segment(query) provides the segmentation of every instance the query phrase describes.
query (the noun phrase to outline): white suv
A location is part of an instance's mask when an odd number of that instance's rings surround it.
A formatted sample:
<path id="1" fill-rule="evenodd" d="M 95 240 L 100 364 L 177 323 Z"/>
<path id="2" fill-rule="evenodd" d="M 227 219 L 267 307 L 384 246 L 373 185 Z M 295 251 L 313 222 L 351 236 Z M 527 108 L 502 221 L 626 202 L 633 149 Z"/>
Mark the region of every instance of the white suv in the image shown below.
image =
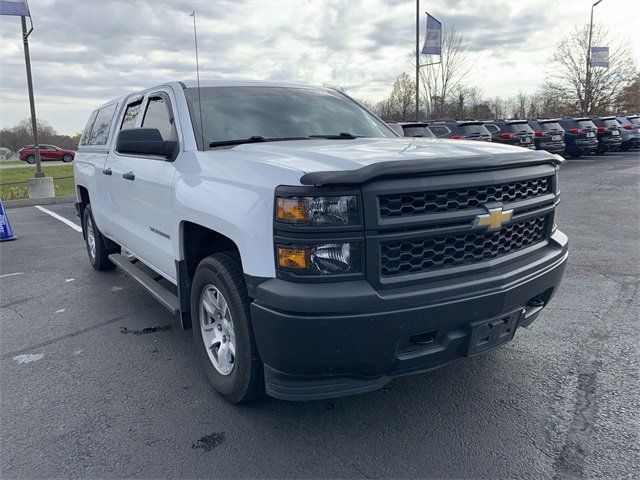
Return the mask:
<path id="1" fill-rule="evenodd" d="M 199 90 L 194 83 L 172 82 L 116 99 L 96 109 L 88 119 L 74 164 L 78 208 L 91 265 L 101 271 L 118 265 L 180 319 L 184 328 L 193 327 L 195 345 L 213 387 L 231 401 L 240 402 L 267 393 L 277 398 L 297 400 L 340 396 L 379 388 L 393 377 L 432 369 L 457 358 L 484 353 L 512 339 L 518 327 L 530 325 L 558 288 L 567 260 L 567 238 L 555 226 L 560 157 L 544 152 L 488 143 L 398 137 L 386 124 L 344 94 L 331 89 L 288 84 L 219 81 L 203 83 Z"/>

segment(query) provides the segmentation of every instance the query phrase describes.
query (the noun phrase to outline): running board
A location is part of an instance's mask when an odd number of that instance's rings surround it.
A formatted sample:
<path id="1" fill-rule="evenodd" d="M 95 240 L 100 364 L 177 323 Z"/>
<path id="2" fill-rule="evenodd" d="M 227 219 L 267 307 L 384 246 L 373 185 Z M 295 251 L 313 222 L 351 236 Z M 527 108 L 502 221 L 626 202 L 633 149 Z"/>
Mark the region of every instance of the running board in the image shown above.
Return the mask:
<path id="1" fill-rule="evenodd" d="M 179 314 L 179 302 L 178 297 L 164 287 L 157 281 L 139 268 L 126 256 L 119 254 L 112 254 L 107 258 L 121 270 L 136 281 L 174 315 Z"/>

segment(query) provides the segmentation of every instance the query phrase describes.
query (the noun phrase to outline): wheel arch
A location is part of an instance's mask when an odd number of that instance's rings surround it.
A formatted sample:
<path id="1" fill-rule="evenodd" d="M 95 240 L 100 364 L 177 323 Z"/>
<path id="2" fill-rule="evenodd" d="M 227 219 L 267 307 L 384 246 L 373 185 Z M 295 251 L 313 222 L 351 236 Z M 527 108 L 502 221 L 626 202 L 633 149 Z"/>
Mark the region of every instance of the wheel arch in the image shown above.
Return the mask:
<path id="1" fill-rule="evenodd" d="M 197 267 L 201 260 L 215 253 L 224 252 L 235 252 L 240 260 L 242 271 L 242 260 L 239 247 L 234 240 L 221 233 L 197 223 L 185 220 L 180 222 L 179 233 L 179 258 L 176 262 L 176 268 L 178 295 L 180 303 L 181 321 L 184 329 L 191 328 L 190 305 L 191 284 Z"/>

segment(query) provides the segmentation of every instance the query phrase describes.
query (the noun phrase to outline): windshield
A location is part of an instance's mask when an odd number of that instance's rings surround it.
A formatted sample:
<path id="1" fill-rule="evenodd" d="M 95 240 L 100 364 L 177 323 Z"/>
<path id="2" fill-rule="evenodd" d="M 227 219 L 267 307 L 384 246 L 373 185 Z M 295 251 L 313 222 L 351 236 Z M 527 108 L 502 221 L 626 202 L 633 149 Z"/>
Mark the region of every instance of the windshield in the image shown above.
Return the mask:
<path id="1" fill-rule="evenodd" d="M 533 134 L 534 132 L 532 128 L 528 125 L 529 124 L 524 122 L 522 123 L 514 123 L 510 124 L 510 130 L 513 132 L 523 134 Z"/>
<path id="2" fill-rule="evenodd" d="M 318 89 L 252 86 L 237 86 L 233 87 L 210 87 L 202 88 L 199 95 L 196 88 L 184 89 L 196 135 L 201 142 L 200 114 L 198 98 L 201 97 L 204 140 L 205 148 L 213 142 L 221 142 L 260 137 L 265 140 L 274 139 L 306 138 L 312 136 L 316 136 L 349 134 L 353 136 L 395 138 L 394 134 L 380 121 L 347 97 L 337 92 Z"/>
<path id="3" fill-rule="evenodd" d="M 404 126 L 404 136 L 409 137 L 436 137 L 426 126 Z"/>
<path id="4" fill-rule="evenodd" d="M 460 127 L 464 133 L 466 137 L 483 135 L 490 136 L 491 134 L 483 124 L 465 124 Z"/>

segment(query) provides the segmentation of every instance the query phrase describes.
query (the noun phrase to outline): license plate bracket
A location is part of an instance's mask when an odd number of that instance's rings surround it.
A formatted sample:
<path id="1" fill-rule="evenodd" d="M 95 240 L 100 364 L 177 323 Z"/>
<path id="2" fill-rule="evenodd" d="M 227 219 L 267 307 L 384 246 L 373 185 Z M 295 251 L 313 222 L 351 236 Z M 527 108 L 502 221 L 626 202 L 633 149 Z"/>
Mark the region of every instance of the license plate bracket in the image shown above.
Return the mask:
<path id="1" fill-rule="evenodd" d="M 518 311 L 489 320 L 485 320 L 469 323 L 471 331 L 467 349 L 466 356 L 472 356 L 487 352 L 512 340 L 518 325 L 523 309 L 518 310 Z"/>

